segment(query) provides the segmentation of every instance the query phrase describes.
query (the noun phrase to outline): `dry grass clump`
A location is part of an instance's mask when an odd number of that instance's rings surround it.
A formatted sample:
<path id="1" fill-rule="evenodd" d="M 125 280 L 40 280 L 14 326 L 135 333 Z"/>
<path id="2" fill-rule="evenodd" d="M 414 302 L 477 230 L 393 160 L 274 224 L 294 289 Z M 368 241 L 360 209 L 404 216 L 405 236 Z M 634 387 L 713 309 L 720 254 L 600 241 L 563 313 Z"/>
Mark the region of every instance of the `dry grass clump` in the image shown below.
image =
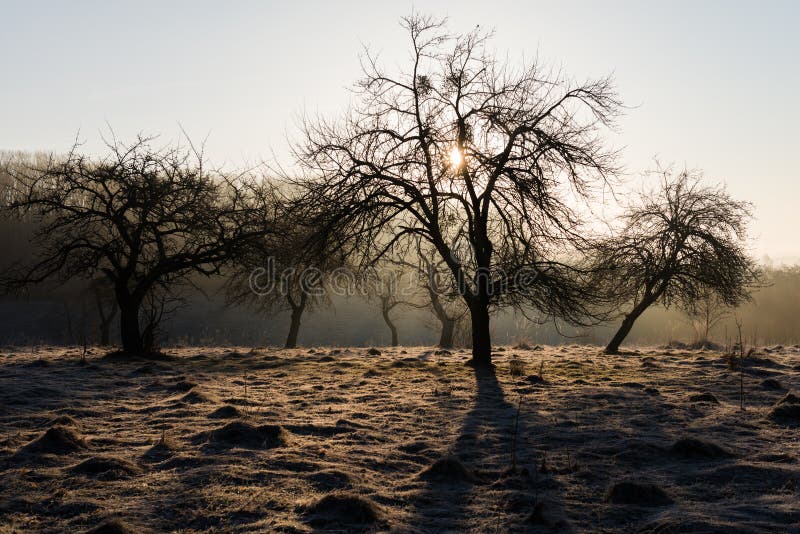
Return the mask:
<path id="1" fill-rule="evenodd" d="M 606 497 L 608 501 L 614 504 L 619 504 L 645 506 L 665 506 L 673 503 L 674 501 L 665 491 L 655 484 L 630 481 L 623 481 L 614 484 L 609 490 Z"/>
<path id="2" fill-rule="evenodd" d="M 193 382 L 186 380 L 181 380 L 173 385 L 173 389 L 180 392 L 188 392 L 198 385 Z"/>
<path id="3" fill-rule="evenodd" d="M 84 534 L 139 534 L 146 531 L 139 529 L 135 529 L 129 526 L 124 522 L 118 519 L 107 519 L 95 527 L 93 527 Z"/>
<path id="4" fill-rule="evenodd" d="M 674 453 L 689 458 L 728 458 L 733 456 L 732 454 L 715 443 L 708 441 L 704 441 L 696 438 L 686 437 L 678 440 L 673 444 L 670 450 Z"/>
<path id="5" fill-rule="evenodd" d="M 80 451 L 87 449 L 88 445 L 81 435 L 71 428 L 63 426 L 52 426 L 43 434 L 20 449 L 17 454 L 47 454 L 62 455 Z"/>
<path id="6" fill-rule="evenodd" d="M 779 381 L 773 378 L 767 378 L 760 383 L 760 386 L 764 389 L 774 391 L 779 391 L 787 389 Z"/>
<path id="7" fill-rule="evenodd" d="M 537 500 L 532 511 L 526 520 L 527 524 L 544 526 L 550 528 L 557 528 L 566 529 L 569 525 L 563 516 L 563 512 L 557 504 L 548 500 Z"/>
<path id="8" fill-rule="evenodd" d="M 783 398 L 779 400 L 771 410 L 769 415 L 774 419 L 786 423 L 800 423 L 800 397 L 799 397 L 793 393 L 787 393 Z"/>
<path id="9" fill-rule="evenodd" d="M 218 429 L 201 433 L 196 436 L 197 441 L 207 441 L 209 445 L 224 448 L 231 448 L 235 447 L 253 449 L 267 449 L 285 446 L 287 442 L 286 432 L 280 425 L 267 425 L 255 426 L 243 421 L 233 421 Z"/>
<path id="10" fill-rule="evenodd" d="M 78 428 L 81 426 L 72 416 L 64 414 L 65 415 L 60 415 L 52 419 L 44 425 L 48 427 L 58 426 Z"/>
<path id="11" fill-rule="evenodd" d="M 458 458 L 452 455 L 448 455 L 435 461 L 433 464 L 423 470 L 418 476 L 421 480 L 439 482 L 464 483 L 474 484 L 478 481 L 476 476 L 468 469 L 463 464 Z"/>
<path id="12" fill-rule="evenodd" d="M 719 344 L 709 340 L 700 340 L 692 342 L 686 345 L 686 349 L 693 350 L 715 351 L 718 352 L 725 350 L 725 347 Z"/>
<path id="13" fill-rule="evenodd" d="M 309 475 L 305 478 L 314 488 L 320 491 L 327 491 L 344 489 L 352 486 L 352 479 L 347 473 L 337 470 L 324 470 Z"/>
<path id="14" fill-rule="evenodd" d="M 377 504 L 365 497 L 354 493 L 338 492 L 326 495 L 306 508 L 306 515 L 310 524 L 316 527 L 330 527 L 334 525 L 373 525 L 381 521 L 382 517 L 381 511 Z"/>
<path id="15" fill-rule="evenodd" d="M 87 459 L 68 469 L 68 471 L 75 474 L 79 474 L 104 480 L 117 480 L 131 477 L 141 473 L 141 469 L 133 463 L 127 460 L 111 456 L 95 456 Z"/>
<path id="16" fill-rule="evenodd" d="M 143 454 L 141 459 L 151 462 L 157 462 L 165 460 L 173 456 L 178 447 L 172 440 L 162 433 L 161 439 Z"/>
<path id="17" fill-rule="evenodd" d="M 524 362 L 515 356 L 509 362 L 509 372 L 512 377 L 522 377 L 525 373 L 525 366 Z"/>
<path id="18" fill-rule="evenodd" d="M 224 405 L 219 408 L 207 416 L 213 419 L 226 419 L 239 418 L 243 416 L 243 414 L 237 407 L 230 405 Z"/>
<path id="19" fill-rule="evenodd" d="M 197 388 L 192 388 L 191 390 L 180 398 L 180 401 L 189 404 L 194 404 L 213 403 L 220 402 L 218 398 L 210 394 L 201 391 Z"/>
<path id="20" fill-rule="evenodd" d="M 690 396 L 688 400 L 694 403 L 708 403 L 719 404 L 719 401 L 716 396 L 708 392 L 696 394 Z"/>

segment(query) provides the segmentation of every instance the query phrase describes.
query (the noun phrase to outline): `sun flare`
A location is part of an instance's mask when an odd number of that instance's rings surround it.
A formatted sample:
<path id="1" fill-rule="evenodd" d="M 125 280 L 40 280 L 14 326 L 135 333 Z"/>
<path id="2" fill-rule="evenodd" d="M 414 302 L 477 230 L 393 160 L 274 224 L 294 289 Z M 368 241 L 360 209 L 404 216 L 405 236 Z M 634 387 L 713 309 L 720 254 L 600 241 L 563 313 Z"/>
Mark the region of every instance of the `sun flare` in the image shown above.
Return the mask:
<path id="1" fill-rule="evenodd" d="M 463 157 L 462 153 L 457 146 L 454 146 L 450 152 L 449 157 L 451 166 L 454 168 L 459 168 L 463 162 Z"/>

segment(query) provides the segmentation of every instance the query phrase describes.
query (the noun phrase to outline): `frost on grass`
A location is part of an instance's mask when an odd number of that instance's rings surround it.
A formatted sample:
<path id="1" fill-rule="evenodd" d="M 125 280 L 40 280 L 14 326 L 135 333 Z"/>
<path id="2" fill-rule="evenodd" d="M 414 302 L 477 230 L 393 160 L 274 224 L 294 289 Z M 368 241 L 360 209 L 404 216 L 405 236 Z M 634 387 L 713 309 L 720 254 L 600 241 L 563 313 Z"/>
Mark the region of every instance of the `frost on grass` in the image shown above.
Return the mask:
<path id="1" fill-rule="evenodd" d="M 798 390 L 800 386 L 800 347 L 773 347 L 754 355 L 743 369 L 730 370 L 719 353 L 687 347 L 642 349 L 624 356 L 604 356 L 596 346 L 530 347 L 495 350 L 495 376 L 480 376 L 464 363 L 467 353 L 422 347 L 334 348 L 291 350 L 248 347 L 177 349 L 158 361 L 90 356 L 86 365 L 78 365 L 74 351 L 61 348 L 3 348 L 0 363 L 0 532 L 298 532 L 535 532 L 571 530 L 578 532 L 791 531 L 800 523 L 800 464 L 797 446 Z"/>

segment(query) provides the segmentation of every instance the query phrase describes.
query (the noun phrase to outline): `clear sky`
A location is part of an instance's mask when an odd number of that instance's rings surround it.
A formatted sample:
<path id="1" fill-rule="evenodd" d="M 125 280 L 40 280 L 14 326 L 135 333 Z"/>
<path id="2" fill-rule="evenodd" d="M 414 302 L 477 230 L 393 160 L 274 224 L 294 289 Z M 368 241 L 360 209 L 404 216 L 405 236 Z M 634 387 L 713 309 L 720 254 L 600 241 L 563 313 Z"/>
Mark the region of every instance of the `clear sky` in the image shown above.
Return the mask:
<path id="1" fill-rule="evenodd" d="M 755 202 L 757 219 L 752 228 L 754 253 L 780 259 L 800 259 L 800 173 L 797 162 L 800 151 L 800 2 L 643 2 L 434 1 L 430 2 L 326 1 L 239 2 L 167 1 L 0 1 L 0 149 L 67 150 L 79 131 L 87 151 L 100 151 L 99 134 L 110 124 L 122 139 L 141 131 L 175 138 L 181 124 L 193 139 L 208 137 L 207 148 L 215 162 L 238 166 L 275 156 L 282 160 L 300 112 L 336 113 L 348 100 L 347 88 L 358 77 L 358 54 L 366 43 L 391 66 L 406 58 L 406 39 L 396 22 L 413 8 L 436 15 L 448 15 L 452 31 L 467 31 L 477 24 L 496 30 L 495 47 L 512 59 L 537 55 L 578 79 L 614 73 L 622 97 L 630 108 L 610 142 L 623 148 L 624 162 L 636 186 L 636 171 L 652 167 L 653 158 L 704 169 L 708 180 L 726 183 L 733 195 Z"/>

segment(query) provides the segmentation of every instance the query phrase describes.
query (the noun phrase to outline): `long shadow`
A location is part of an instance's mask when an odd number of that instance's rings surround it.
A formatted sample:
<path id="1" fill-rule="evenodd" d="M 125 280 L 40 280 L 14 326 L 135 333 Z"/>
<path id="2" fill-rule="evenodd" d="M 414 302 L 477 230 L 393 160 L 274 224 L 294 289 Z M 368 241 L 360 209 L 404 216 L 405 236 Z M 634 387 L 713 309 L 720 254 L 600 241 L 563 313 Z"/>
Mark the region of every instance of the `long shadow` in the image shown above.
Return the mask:
<path id="1" fill-rule="evenodd" d="M 538 426 L 548 424 L 542 420 L 535 424 L 532 409 L 518 415 L 519 399 L 507 399 L 494 371 L 475 368 L 476 393 L 473 406 L 464 418 L 458 435 L 451 448 L 451 455 L 463 464 L 474 479 L 467 480 L 453 468 L 445 469 L 438 476 L 428 479 L 412 503 L 414 515 L 410 525 L 419 532 L 501 532 L 526 531 L 532 526 L 528 520 L 535 506 L 537 496 L 542 490 L 536 466 L 536 451 L 525 443 Z M 498 524 L 498 514 L 507 521 L 511 520 L 515 524 Z M 522 412 L 527 410 L 523 399 Z"/>

